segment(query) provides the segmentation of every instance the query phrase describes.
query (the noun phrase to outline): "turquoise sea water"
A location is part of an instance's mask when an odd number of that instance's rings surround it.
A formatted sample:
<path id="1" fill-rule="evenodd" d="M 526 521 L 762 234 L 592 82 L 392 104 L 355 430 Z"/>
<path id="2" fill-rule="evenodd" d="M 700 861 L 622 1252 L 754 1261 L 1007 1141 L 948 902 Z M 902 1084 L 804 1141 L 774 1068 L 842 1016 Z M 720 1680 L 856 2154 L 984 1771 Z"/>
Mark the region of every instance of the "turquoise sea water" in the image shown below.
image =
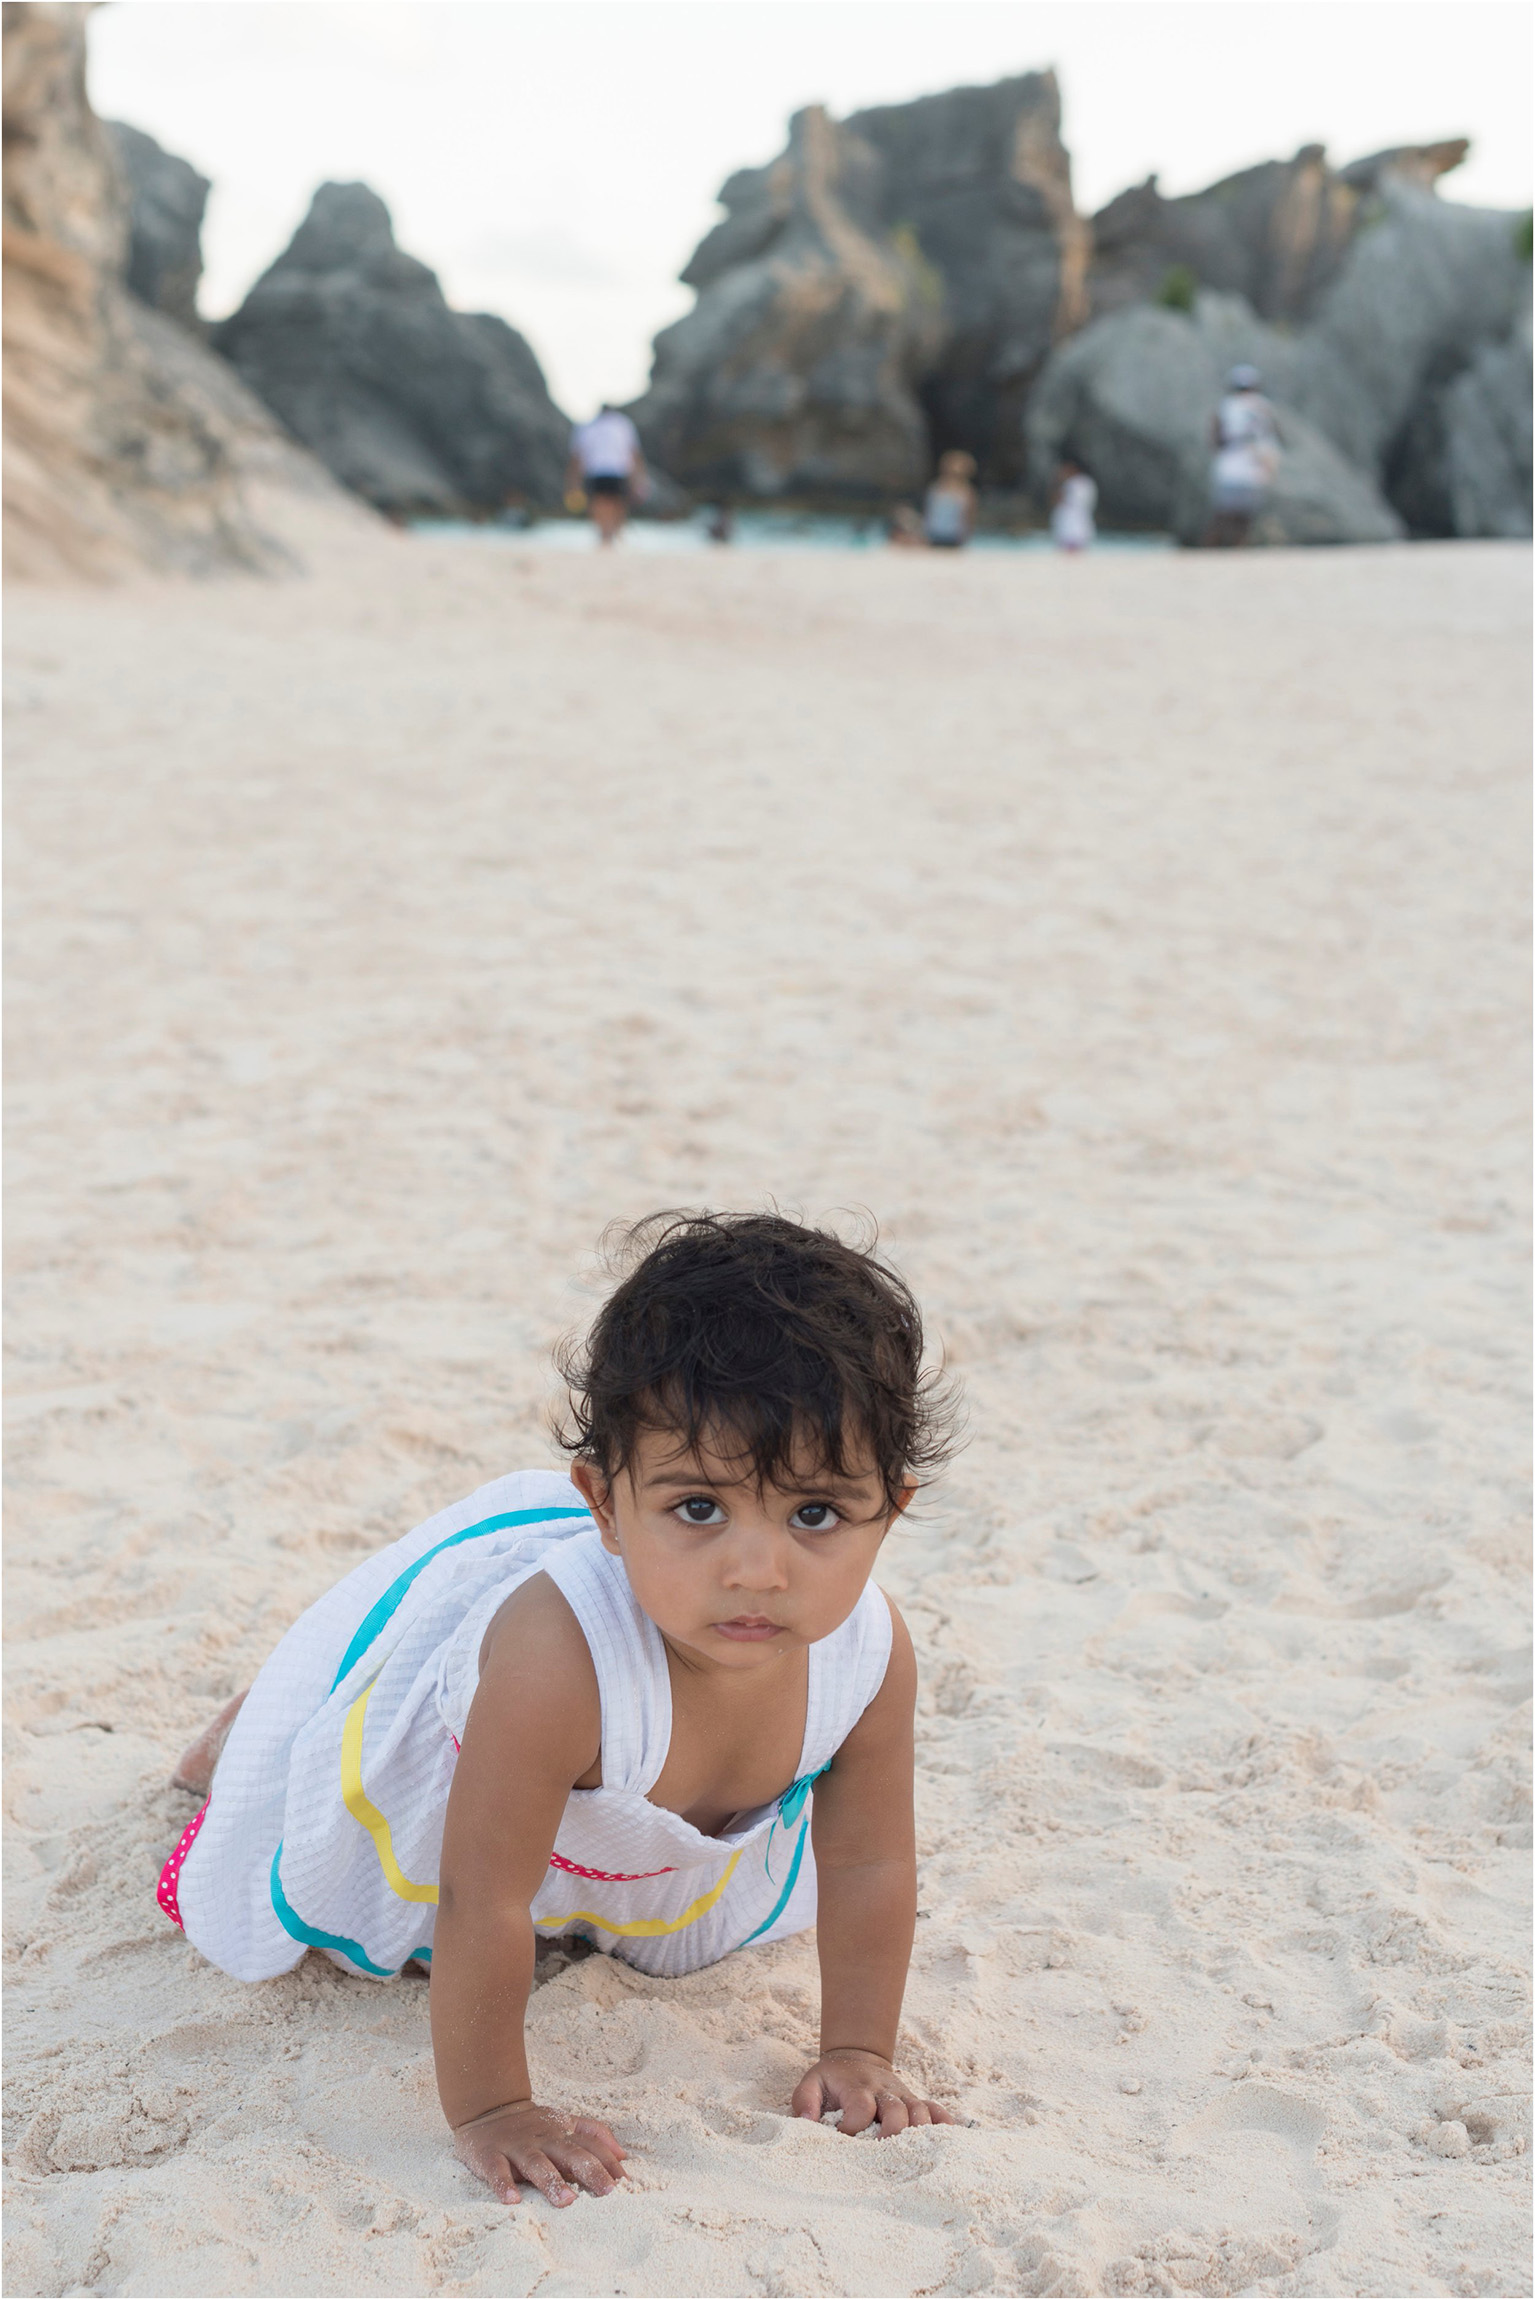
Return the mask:
<path id="1" fill-rule="evenodd" d="M 726 549 L 745 551 L 817 551 L 886 550 L 891 548 L 881 519 L 753 509 L 737 513 L 730 544 L 715 545 L 708 536 L 706 512 L 675 522 L 631 520 L 620 547 L 629 552 L 670 554 Z M 480 523 L 448 521 L 419 522 L 422 532 L 469 541 L 488 547 L 513 545 L 521 549 L 582 552 L 596 548 L 596 533 L 585 519 L 553 518 L 522 526 L 509 520 Z M 1047 552 L 1054 548 L 1046 531 L 1021 534 L 980 534 L 967 547 L 974 552 Z M 1164 551 L 1173 548 L 1173 538 L 1162 533 L 1100 534 L 1095 549 L 1106 551 Z"/>

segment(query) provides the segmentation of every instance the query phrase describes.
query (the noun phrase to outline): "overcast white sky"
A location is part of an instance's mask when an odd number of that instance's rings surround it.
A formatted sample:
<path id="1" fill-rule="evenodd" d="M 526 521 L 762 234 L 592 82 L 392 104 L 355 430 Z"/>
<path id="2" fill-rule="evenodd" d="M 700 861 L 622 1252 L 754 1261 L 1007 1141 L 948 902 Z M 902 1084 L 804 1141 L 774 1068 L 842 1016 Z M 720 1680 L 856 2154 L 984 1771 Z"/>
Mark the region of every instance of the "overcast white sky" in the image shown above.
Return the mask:
<path id="1" fill-rule="evenodd" d="M 713 197 L 726 174 L 779 152 L 790 111 L 819 100 L 838 113 L 1053 64 L 1060 74 L 1078 204 L 1089 211 L 1155 169 L 1166 191 L 1189 191 L 1241 166 L 1321 140 L 1339 162 L 1394 143 L 1470 134 L 1476 150 L 1446 193 L 1487 206 L 1529 205 L 1531 16 L 1522 0 L 932 0 L 118 0 L 91 21 L 91 89 L 98 111 L 142 126 L 214 179 L 205 238 L 204 310 L 227 312 L 287 240 L 320 180 L 363 178 L 390 203 L 401 244 L 436 267 L 456 305 L 500 312 L 528 335 L 562 404 L 579 415 L 603 395 L 622 400 L 644 387 L 651 335 L 692 302 L 674 276 L 717 213 Z"/>

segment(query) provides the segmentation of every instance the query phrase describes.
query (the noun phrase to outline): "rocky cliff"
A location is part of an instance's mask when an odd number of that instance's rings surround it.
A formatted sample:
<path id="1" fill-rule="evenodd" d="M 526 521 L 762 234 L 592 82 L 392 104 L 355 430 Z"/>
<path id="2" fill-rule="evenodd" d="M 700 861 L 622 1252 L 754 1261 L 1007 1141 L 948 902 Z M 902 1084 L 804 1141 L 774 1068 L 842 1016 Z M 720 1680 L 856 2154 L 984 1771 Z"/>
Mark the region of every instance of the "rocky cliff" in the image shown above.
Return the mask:
<path id="1" fill-rule="evenodd" d="M 342 483 L 389 513 L 403 516 L 448 515 L 500 508 L 511 499 L 546 505 L 560 499 L 570 425 L 550 398 L 539 364 L 523 338 L 500 318 L 452 311 L 432 270 L 397 247 L 388 208 L 367 185 L 323 184 L 289 246 L 251 290 L 237 313 L 213 329 L 213 342 L 249 386 Z"/>
<path id="2" fill-rule="evenodd" d="M 888 216 L 898 244 L 913 241 L 938 293 L 936 355 L 925 365 L 918 384 L 933 452 L 965 447 L 993 483 L 1010 484 L 1020 475 L 1019 420 L 1026 394 L 1055 341 L 1075 330 L 1087 316 L 1086 277 L 1091 247 L 1090 229 L 1074 208 L 1069 156 L 1061 140 L 1061 103 L 1055 76 L 1047 72 L 855 114 L 846 128 L 880 155 Z"/>
<path id="3" fill-rule="evenodd" d="M 1027 427 L 1036 482 L 1042 489 L 1063 453 L 1074 454 L 1096 473 L 1107 523 L 1169 528 L 1189 538 L 1203 526 L 1210 420 L 1226 370 L 1237 360 L 1256 364 L 1280 412 L 1288 450 L 1264 529 L 1269 541 L 1372 541 L 1394 534 L 1530 534 L 1529 270 L 1514 216 L 1443 202 L 1432 191 L 1438 157 L 1463 145 L 1375 157 L 1333 180 L 1358 194 L 1346 242 L 1289 240 L 1302 253 L 1283 296 L 1276 271 L 1266 274 L 1271 323 L 1254 307 L 1266 275 L 1249 269 L 1246 293 L 1193 286 L 1186 311 L 1167 301 L 1121 304 L 1055 351 L 1029 404 Z M 1256 229 L 1244 239 L 1250 262 L 1265 242 Z"/>
<path id="4" fill-rule="evenodd" d="M 3 11 L 4 133 L 5 538 L 7 575 L 21 578 L 103 577 L 142 567 L 199 572 L 230 566 L 266 568 L 291 562 L 259 498 L 330 494 L 324 474 L 289 443 L 229 370 L 181 326 L 139 300 L 127 287 L 130 240 L 125 187 L 108 136 L 88 104 L 85 85 L 86 7 L 55 0 L 8 0 Z"/>
<path id="5" fill-rule="evenodd" d="M 165 151 L 152 136 L 126 123 L 107 122 L 107 129 L 128 194 L 129 238 L 126 268 L 127 285 L 140 300 L 194 330 L 198 327 L 197 294 L 202 272 L 201 230 L 210 184 L 189 162 Z"/>
<path id="6" fill-rule="evenodd" d="M 1085 317 L 1089 233 L 1073 208 L 1055 77 L 1047 72 L 861 113 L 839 124 L 818 108 L 795 116 L 786 151 L 771 165 L 733 175 L 720 194 L 726 217 L 702 242 L 682 277 L 699 292 L 696 309 L 657 338 L 651 388 L 632 411 L 657 462 L 694 490 L 833 499 L 877 498 L 914 491 L 926 478 L 935 449 L 969 447 L 990 479 L 1006 484 L 1020 473 L 1022 403 L 1054 340 Z"/>
<path id="7" fill-rule="evenodd" d="M 1285 453 L 1256 540 L 1271 543 L 1385 542 L 1401 538 L 1404 525 L 1373 480 L 1354 465 L 1296 405 L 1288 341 L 1256 319 L 1244 299 L 1206 293 L 1187 314 L 1146 303 L 1132 304 L 1090 325 L 1054 355 L 1028 407 L 1028 432 L 1041 494 L 1067 454 L 1090 469 L 1099 487 L 1099 519 L 1110 528 L 1169 530 L 1191 543 L 1207 524 L 1211 419 L 1230 367 L 1240 359 L 1258 364 L 1281 417 Z"/>
<path id="8" fill-rule="evenodd" d="M 699 293 L 695 310 L 657 337 L 651 387 L 633 410 L 654 459 L 695 492 L 847 500 L 915 495 L 946 447 L 969 448 L 990 488 L 1029 487 L 1042 504 L 1057 458 L 1069 449 L 1095 469 L 1107 522 L 1196 532 L 1204 525 L 1209 426 L 1226 368 L 1238 358 L 1256 361 L 1283 403 L 1289 450 L 1264 530 L 1271 540 L 1379 540 L 1402 534 L 1529 533 L 1528 270 L 1513 217 L 1441 202 L 1434 187 L 1468 152 L 1464 139 L 1390 150 L 1335 169 L 1319 145 L 1241 172 L 1191 196 L 1165 198 L 1154 177 L 1113 201 L 1089 222 L 1075 213 L 1054 77 L 1035 74 L 832 120 L 821 110 L 798 114 L 779 160 L 730 178 L 720 196 L 725 213 L 682 275 Z"/>
<path id="9" fill-rule="evenodd" d="M 1088 303 L 1095 318 L 1140 301 L 1184 302 L 1198 289 L 1242 297 L 1258 317 L 1280 326 L 1308 319 L 1342 266 L 1354 238 L 1373 212 L 1370 203 L 1386 178 L 1431 190 L 1440 176 L 1461 163 L 1470 147 L 1464 139 L 1423 147 L 1398 148 L 1335 171 L 1320 144 L 1303 147 L 1290 162 L 1264 162 L 1190 196 L 1164 198 L 1155 176 L 1120 195 L 1092 219 Z"/>

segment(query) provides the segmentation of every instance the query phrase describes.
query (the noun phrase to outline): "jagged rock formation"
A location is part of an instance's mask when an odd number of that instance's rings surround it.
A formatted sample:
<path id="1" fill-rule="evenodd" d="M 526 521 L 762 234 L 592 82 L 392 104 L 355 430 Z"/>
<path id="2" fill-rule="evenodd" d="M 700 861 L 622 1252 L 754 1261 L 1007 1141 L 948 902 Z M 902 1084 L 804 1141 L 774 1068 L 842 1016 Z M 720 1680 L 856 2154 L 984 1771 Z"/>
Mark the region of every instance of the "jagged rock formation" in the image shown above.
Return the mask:
<path id="1" fill-rule="evenodd" d="M 1195 542 L 1207 524 L 1211 418 L 1230 367 L 1239 358 L 1259 364 L 1279 413 L 1286 452 L 1257 539 L 1272 543 L 1385 542 L 1402 536 L 1402 522 L 1369 478 L 1357 470 L 1294 404 L 1286 341 L 1258 321 L 1242 299 L 1202 295 L 1189 316 L 1142 303 L 1095 322 L 1055 353 L 1029 406 L 1029 440 L 1041 488 L 1066 453 L 1085 464 L 1098 481 L 1103 522 L 1113 527 L 1170 530 Z"/>
<path id="2" fill-rule="evenodd" d="M 1531 536 L 1532 440 L 1532 343 L 1529 310 L 1506 342 L 1487 345 L 1449 387 L 1444 398 L 1442 431 L 1448 531 L 1461 535 L 1523 539 Z"/>
<path id="3" fill-rule="evenodd" d="M 819 109 L 798 114 L 779 160 L 730 178 L 720 196 L 726 212 L 682 275 L 699 292 L 695 310 L 657 337 L 651 388 L 633 410 L 654 461 L 699 494 L 872 500 L 916 493 L 945 447 L 970 448 L 987 486 L 1045 491 L 1056 457 L 1069 448 L 1096 470 L 1108 523 L 1202 529 L 1210 421 L 1227 365 L 1250 357 L 1272 377 L 1291 445 L 1264 527 L 1271 540 L 1382 540 L 1400 534 L 1528 533 L 1527 276 L 1513 217 L 1440 202 L 1433 187 L 1466 156 L 1465 140 L 1397 148 L 1334 170 L 1320 145 L 1248 170 L 1186 198 L 1164 199 L 1154 178 L 1115 199 L 1089 224 L 1074 212 L 1054 76 L 1036 75 L 861 113 L 838 125 Z"/>
<path id="4" fill-rule="evenodd" d="M 192 329 L 198 328 L 197 293 L 202 273 L 201 228 L 211 183 L 188 162 L 165 151 L 152 136 L 125 123 L 105 123 L 128 189 L 130 234 L 126 271 L 127 285 L 142 301 Z"/>
<path id="5" fill-rule="evenodd" d="M 1431 408 L 1486 351 L 1516 342 L 1529 311 L 1530 273 L 1513 215 L 1440 201 L 1417 181 L 1386 175 L 1342 271 L 1308 328 L 1296 338 L 1298 403 L 1351 460 L 1378 479 L 1417 533 L 1531 532 L 1528 481 L 1500 516 L 1515 527 L 1462 524 L 1473 517 L 1469 496 L 1457 511 L 1446 493 L 1442 516 L 1424 514 L 1433 487 L 1426 460 Z"/>
<path id="6" fill-rule="evenodd" d="M 1469 146 L 1464 139 L 1423 147 L 1404 147 L 1333 170 L 1321 145 L 1304 146 L 1291 161 L 1261 163 L 1190 196 L 1163 198 L 1155 176 L 1121 194 L 1093 217 L 1088 299 L 1095 318 L 1139 301 L 1184 300 L 1199 288 L 1242 297 L 1260 318 L 1279 325 L 1309 318 L 1330 282 L 1335 278 L 1368 211 L 1367 203 L 1386 176 L 1427 189 L 1465 158 Z"/>
<path id="7" fill-rule="evenodd" d="M 255 284 L 237 313 L 213 329 L 213 341 L 249 386 L 345 485 L 390 514 L 442 516 L 498 508 L 511 499 L 546 505 L 560 499 L 570 426 L 550 397 L 538 362 L 522 337 L 498 317 L 452 311 L 432 270 L 397 247 L 388 208 L 365 184 L 325 184 L 287 249 Z"/>
<path id="8" fill-rule="evenodd" d="M 1020 476 L 1020 419 L 1025 395 L 1053 344 L 1087 317 L 1086 276 L 1091 247 L 1090 229 L 1073 207 L 1069 155 L 1060 139 L 1061 102 L 1054 74 L 1046 72 L 855 114 L 846 131 L 870 146 L 882 161 L 887 212 L 897 246 L 914 245 L 938 290 L 939 348 L 917 381 L 933 453 L 965 447 L 994 483 L 1008 484 Z"/>
<path id="9" fill-rule="evenodd" d="M 181 327 L 143 304 L 125 286 L 129 236 L 124 189 L 106 133 L 89 106 L 85 86 L 86 7 L 59 0 L 8 0 L 3 11 L 4 119 L 5 530 L 7 575 L 39 579 L 120 574 L 138 566 L 200 573 L 227 566 L 268 568 L 292 562 L 254 495 L 330 494 L 324 474 L 288 442 L 228 369 Z"/>
<path id="10" fill-rule="evenodd" d="M 1238 359 L 1257 364 L 1292 441 L 1267 524 L 1270 540 L 1380 541 L 1387 533 L 1529 534 L 1528 446 L 1521 451 L 1517 391 L 1529 287 L 1512 216 L 1440 202 L 1431 189 L 1431 155 L 1460 147 L 1431 147 L 1430 154 L 1388 155 L 1341 174 L 1368 191 L 1346 248 L 1317 290 L 1317 240 L 1281 319 L 1309 308 L 1304 326 L 1270 327 L 1244 296 L 1197 292 L 1187 313 L 1141 303 L 1112 310 L 1054 353 L 1029 406 L 1028 427 L 1033 475 L 1041 488 L 1062 453 L 1076 453 L 1098 476 L 1106 522 L 1171 528 L 1189 537 L 1202 525 L 1209 424 L 1226 367 Z"/>
<path id="11" fill-rule="evenodd" d="M 1468 364 L 1434 371 L 1391 449 L 1387 486 L 1414 535 L 1525 538 L 1531 534 L 1531 337 L 1528 311 L 1506 340 L 1484 344 Z"/>
<path id="12" fill-rule="evenodd" d="M 928 467 L 927 429 L 914 386 L 934 340 L 937 296 L 914 250 L 897 248 L 858 220 L 870 215 L 874 155 L 844 137 L 818 108 L 795 116 L 786 153 L 774 166 L 732 176 L 720 195 L 727 219 L 704 240 L 682 277 L 700 292 L 695 311 L 657 336 L 650 390 L 632 410 L 652 459 L 687 486 L 704 493 L 852 497 L 908 491 Z"/>
<path id="13" fill-rule="evenodd" d="M 695 310 L 657 337 L 651 388 L 632 411 L 657 463 L 696 491 L 857 500 L 911 492 L 927 478 L 934 450 L 963 445 L 1003 484 L 1019 475 L 1023 396 L 1056 337 L 1086 316 L 1087 227 L 1074 211 L 1055 80 L 1048 72 L 861 113 L 838 125 L 817 107 L 794 117 L 786 152 L 770 166 L 733 175 L 719 195 L 727 216 L 703 241 L 682 277 L 700 292 Z"/>

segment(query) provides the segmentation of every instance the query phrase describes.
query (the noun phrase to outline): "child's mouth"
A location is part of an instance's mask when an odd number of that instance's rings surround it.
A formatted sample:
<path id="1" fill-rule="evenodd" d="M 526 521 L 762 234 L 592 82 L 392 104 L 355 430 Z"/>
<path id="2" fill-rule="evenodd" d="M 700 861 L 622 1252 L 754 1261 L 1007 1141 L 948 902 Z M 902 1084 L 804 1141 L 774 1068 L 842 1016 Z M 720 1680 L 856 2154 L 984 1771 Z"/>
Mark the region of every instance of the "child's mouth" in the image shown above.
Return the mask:
<path id="1" fill-rule="evenodd" d="M 736 1641 L 764 1641 L 781 1633 L 781 1626 L 761 1616 L 741 1616 L 728 1621 L 718 1622 L 713 1625 L 717 1633 Z"/>

